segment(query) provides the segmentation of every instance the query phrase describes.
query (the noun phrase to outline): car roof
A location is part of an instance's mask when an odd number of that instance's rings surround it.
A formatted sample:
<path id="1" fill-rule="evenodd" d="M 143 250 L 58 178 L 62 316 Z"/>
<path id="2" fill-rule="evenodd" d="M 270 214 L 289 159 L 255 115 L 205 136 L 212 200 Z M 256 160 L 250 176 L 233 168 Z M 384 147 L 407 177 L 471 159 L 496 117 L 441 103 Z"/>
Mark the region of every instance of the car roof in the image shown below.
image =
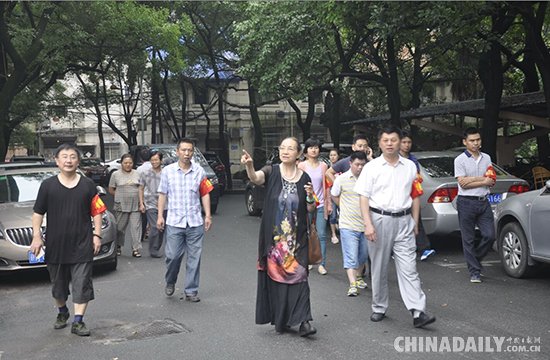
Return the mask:
<path id="1" fill-rule="evenodd" d="M 452 151 L 428 151 L 424 152 L 416 152 L 412 154 L 415 156 L 419 159 L 431 158 L 448 157 L 456 157 L 462 152 Z"/>
<path id="2" fill-rule="evenodd" d="M 16 173 L 21 172 L 22 169 L 26 171 L 30 170 L 47 171 L 54 169 L 58 170 L 58 165 L 46 165 L 37 161 L 36 163 L 10 163 L 0 164 L 0 174 L 12 173 Z"/>

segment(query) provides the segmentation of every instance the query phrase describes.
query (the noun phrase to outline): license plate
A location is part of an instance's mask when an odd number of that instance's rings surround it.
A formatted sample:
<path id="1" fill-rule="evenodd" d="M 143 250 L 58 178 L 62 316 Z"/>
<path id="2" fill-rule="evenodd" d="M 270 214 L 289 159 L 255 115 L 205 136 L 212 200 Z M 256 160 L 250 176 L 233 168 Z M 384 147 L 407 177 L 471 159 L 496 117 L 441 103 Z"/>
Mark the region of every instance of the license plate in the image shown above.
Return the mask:
<path id="1" fill-rule="evenodd" d="M 37 257 L 31 252 L 29 252 L 29 263 L 33 264 L 36 263 L 44 263 L 45 261 L 45 252 L 43 248 L 40 252 L 38 257 Z"/>
<path id="2" fill-rule="evenodd" d="M 490 194 L 486 196 L 490 204 L 497 204 L 501 202 L 502 198 L 502 194 Z"/>

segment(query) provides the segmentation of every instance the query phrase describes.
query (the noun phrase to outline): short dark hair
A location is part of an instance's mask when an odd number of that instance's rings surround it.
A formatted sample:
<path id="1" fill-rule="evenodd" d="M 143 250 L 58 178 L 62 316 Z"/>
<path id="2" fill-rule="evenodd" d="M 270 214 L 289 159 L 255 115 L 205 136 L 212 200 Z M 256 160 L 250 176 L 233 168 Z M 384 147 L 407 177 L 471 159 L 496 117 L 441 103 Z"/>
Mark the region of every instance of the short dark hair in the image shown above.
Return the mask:
<path id="1" fill-rule="evenodd" d="M 480 131 L 475 127 L 469 127 L 463 131 L 463 137 L 464 141 L 469 135 L 480 134 Z"/>
<path id="2" fill-rule="evenodd" d="M 184 138 L 180 138 L 177 143 L 177 144 L 176 148 L 179 149 L 179 146 L 183 143 L 191 144 L 193 147 L 194 150 L 195 145 L 194 141 L 190 139 Z"/>
<path id="3" fill-rule="evenodd" d="M 304 154 L 307 154 L 308 148 L 317 146 L 320 150 L 321 146 L 321 141 L 316 138 L 310 138 L 306 140 L 304 146 Z"/>
<path id="4" fill-rule="evenodd" d="M 139 154 L 140 154 L 140 158 L 144 161 L 149 161 L 151 157 L 151 151 L 148 149 L 142 149 Z"/>
<path id="5" fill-rule="evenodd" d="M 402 130 L 402 134 L 401 139 L 408 137 L 409 138 L 412 140 L 412 138 L 411 133 L 407 130 Z"/>
<path id="6" fill-rule="evenodd" d="M 150 152 L 150 158 L 152 158 L 154 156 L 158 155 L 160 160 L 162 161 L 163 159 L 163 153 L 157 150 L 154 150 Z"/>
<path id="7" fill-rule="evenodd" d="M 366 136 L 367 135 L 361 134 L 356 135 L 353 139 L 353 142 L 351 143 L 355 144 L 357 141 L 362 139 L 363 140 L 367 141 L 368 144 L 368 140 Z"/>
<path id="8" fill-rule="evenodd" d="M 329 150 L 329 153 L 333 151 L 335 151 L 339 156 L 339 150 L 335 148 L 333 148 Z"/>
<path id="9" fill-rule="evenodd" d="M 129 153 L 125 153 L 127 154 L 123 154 L 121 157 L 121 162 L 122 162 L 127 158 L 129 158 L 133 160 L 132 155 Z"/>
<path id="10" fill-rule="evenodd" d="M 57 158 L 59 157 L 59 153 L 64 150 L 72 150 L 76 152 L 79 162 L 82 158 L 82 155 L 80 151 L 74 144 L 64 143 L 57 148 L 55 154 L 55 158 Z"/>
<path id="11" fill-rule="evenodd" d="M 357 159 L 361 160 L 365 160 L 366 162 L 367 158 L 365 152 L 361 151 L 354 151 L 350 156 L 350 163 L 352 163 Z"/>
<path id="12" fill-rule="evenodd" d="M 395 133 L 397 134 L 399 139 L 401 140 L 403 136 L 402 133 L 401 129 L 394 125 L 389 125 L 380 129 L 379 133 L 378 134 L 378 140 L 380 140 L 383 134 L 390 134 Z"/>

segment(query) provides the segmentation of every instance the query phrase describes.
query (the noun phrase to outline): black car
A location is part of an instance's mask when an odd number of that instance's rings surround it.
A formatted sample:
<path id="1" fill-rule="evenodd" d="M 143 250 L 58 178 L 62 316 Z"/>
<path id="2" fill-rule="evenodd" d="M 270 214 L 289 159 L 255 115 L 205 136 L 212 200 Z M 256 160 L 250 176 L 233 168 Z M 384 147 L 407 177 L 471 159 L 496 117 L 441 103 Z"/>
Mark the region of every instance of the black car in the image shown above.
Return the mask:
<path id="1" fill-rule="evenodd" d="M 227 185 L 227 178 L 226 169 L 222 162 L 216 153 L 212 151 L 204 151 L 203 154 L 211 168 L 215 171 L 219 181 L 220 195 L 223 195 Z"/>
<path id="2" fill-rule="evenodd" d="M 261 214 L 264 206 L 264 201 L 266 194 L 266 189 L 265 185 L 257 185 L 248 180 L 245 189 L 245 200 L 248 213 L 252 216 L 256 216 Z M 329 157 L 330 149 L 333 149 L 332 144 L 325 143 L 321 147 L 319 157 L 319 161 L 325 162 L 329 168 L 331 164 Z M 278 147 L 274 147 L 266 160 L 266 165 L 279 164 L 280 162 Z M 340 154 L 345 155 L 351 153 L 351 146 L 343 144 L 340 147 Z M 305 160 L 303 153 L 300 159 L 301 161 Z"/>
<path id="3" fill-rule="evenodd" d="M 216 213 L 219 201 L 220 191 L 219 186 L 219 181 L 217 176 L 213 169 L 210 166 L 201 151 L 196 146 L 194 151 L 192 161 L 200 165 L 205 171 L 207 177 L 214 187 L 210 194 L 211 212 L 212 214 Z M 131 153 L 134 158 L 134 164 L 141 164 L 139 157 L 139 153 L 142 149 L 147 148 L 150 150 L 157 150 L 163 154 L 163 166 L 179 161 L 179 159 L 176 153 L 176 144 L 151 144 L 149 145 L 139 145 L 132 149 Z"/>
<path id="4" fill-rule="evenodd" d="M 80 168 L 84 173 L 88 177 L 98 184 L 107 186 L 109 178 L 109 166 L 104 163 L 100 158 L 82 158 L 80 164 Z"/>

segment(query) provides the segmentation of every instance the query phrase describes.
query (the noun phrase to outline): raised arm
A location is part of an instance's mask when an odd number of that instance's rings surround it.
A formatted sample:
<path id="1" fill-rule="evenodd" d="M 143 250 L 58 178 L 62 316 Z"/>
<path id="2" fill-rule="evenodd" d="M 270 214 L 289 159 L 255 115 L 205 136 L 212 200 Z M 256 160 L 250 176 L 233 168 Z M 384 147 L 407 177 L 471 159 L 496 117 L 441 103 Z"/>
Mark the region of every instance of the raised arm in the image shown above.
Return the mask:
<path id="1" fill-rule="evenodd" d="M 247 174 L 249 179 L 254 183 L 258 185 L 261 185 L 265 183 L 265 175 L 263 171 L 255 171 L 253 165 L 253 160 L 251 156 L 243 149 L 243 155 L 241 158 L 241 163 L 245 165 Z"/>

